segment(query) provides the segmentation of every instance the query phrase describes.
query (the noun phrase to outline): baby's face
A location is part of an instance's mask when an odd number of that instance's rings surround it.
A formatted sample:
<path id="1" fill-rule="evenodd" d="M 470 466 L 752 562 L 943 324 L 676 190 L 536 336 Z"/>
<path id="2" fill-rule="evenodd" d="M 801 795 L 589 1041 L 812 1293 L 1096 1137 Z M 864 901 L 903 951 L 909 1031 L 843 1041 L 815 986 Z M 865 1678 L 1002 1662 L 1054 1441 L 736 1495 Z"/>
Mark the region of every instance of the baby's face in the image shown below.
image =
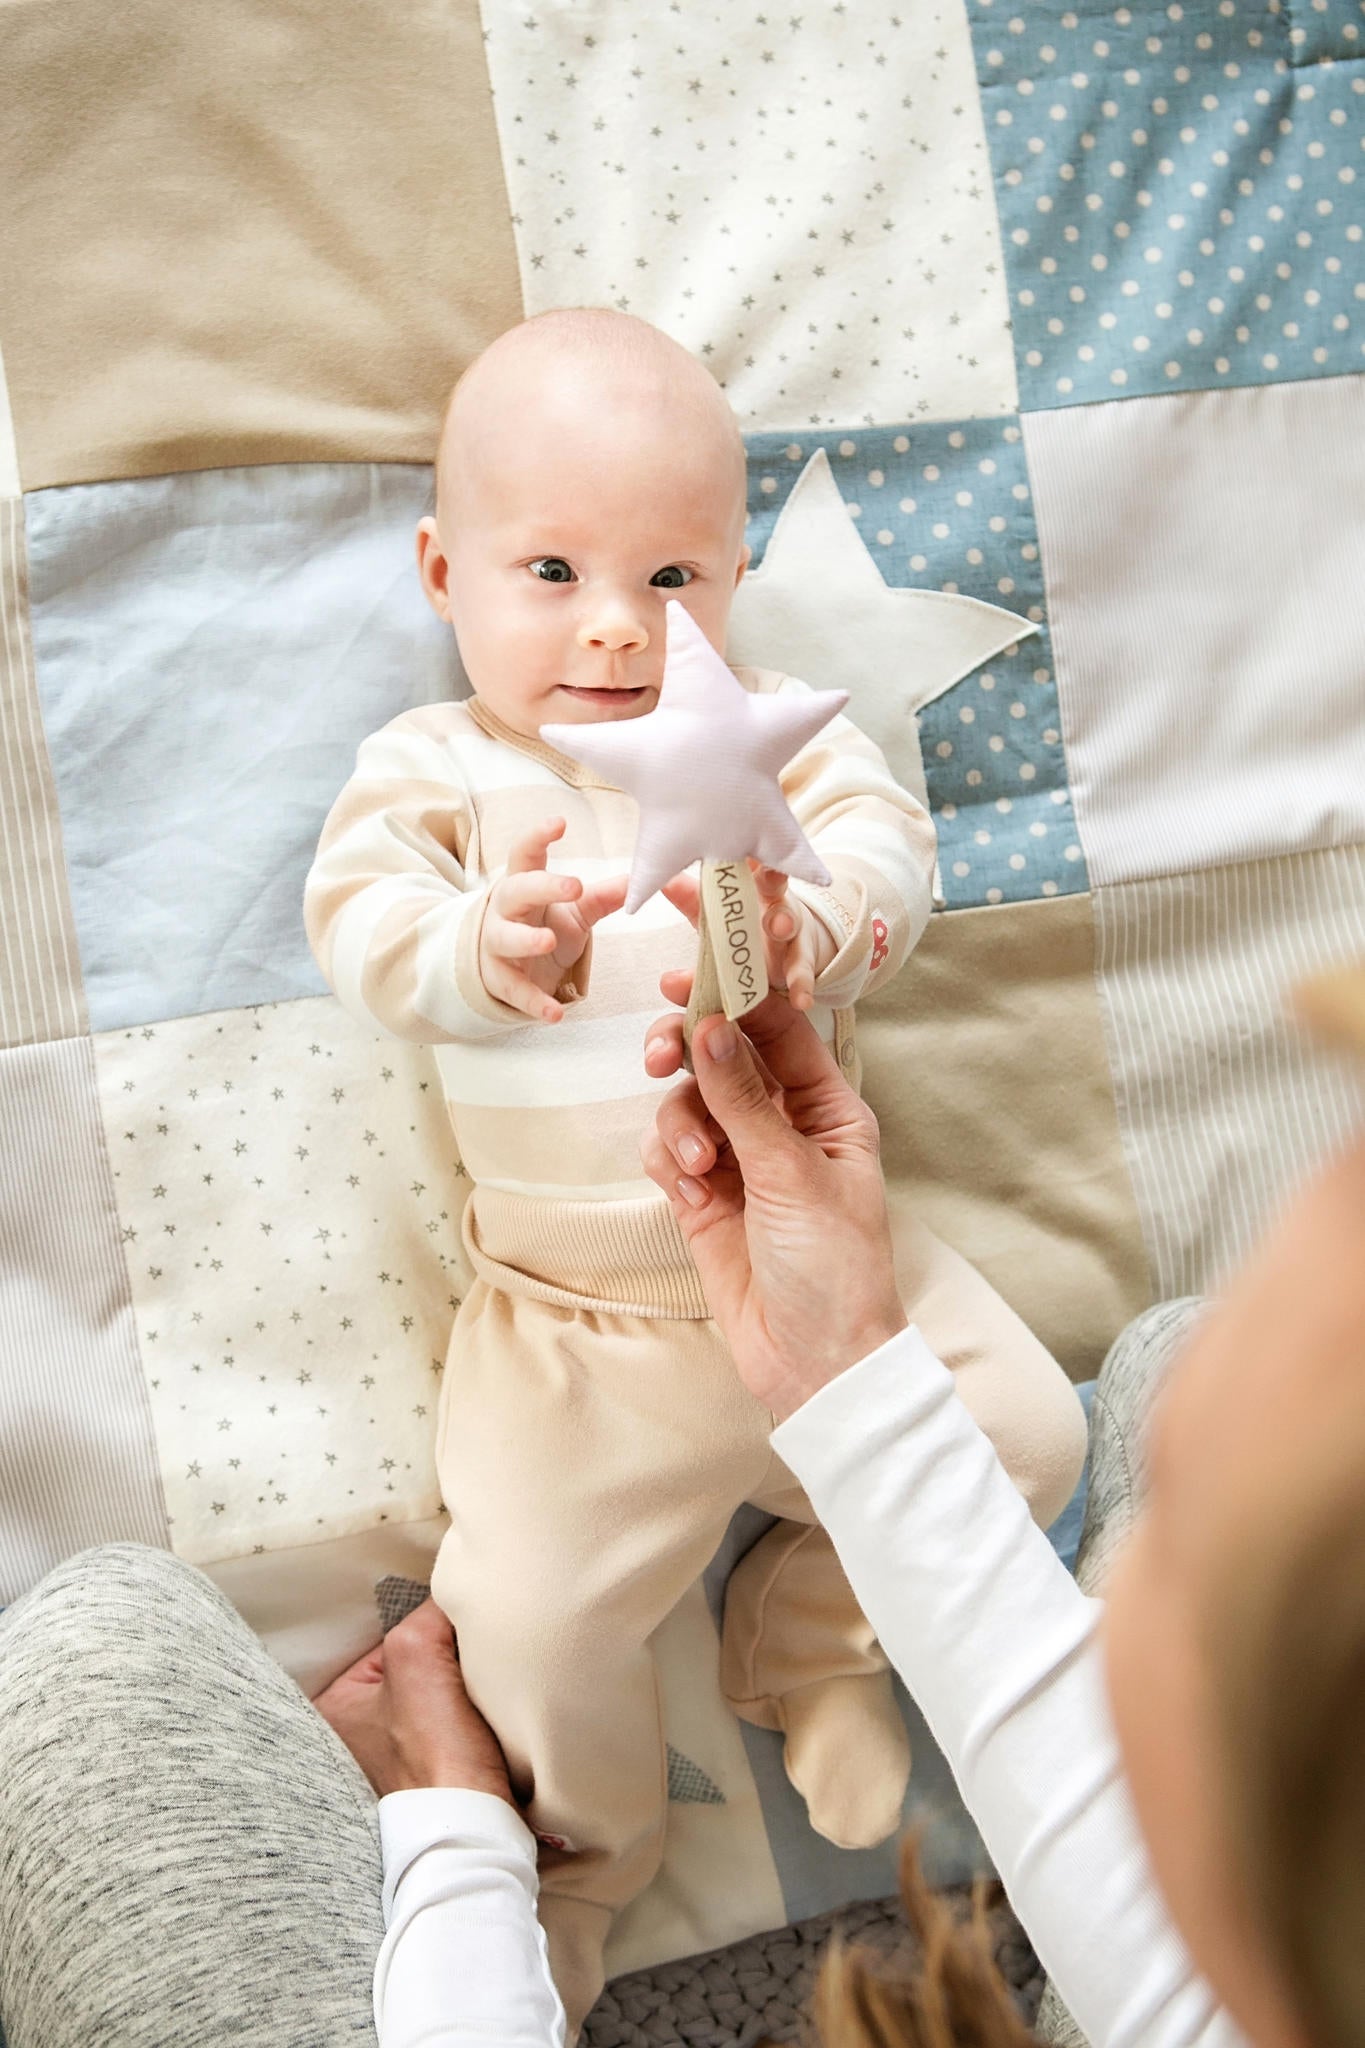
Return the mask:
<path id="1" fill-rule="evenodd" d="M 546 722 L 574 723 L 645 715 L 658 701 L 665 651 L 665 605 L 680 600 L 723 655 L 732 593 L 744 568 L 742 474 L 732 445 L 694 413 L 672 417 L 666 400 L 571 389 L 571 377 L 552 393 L 536 387 L 460 425 L 458 457 L 442 470 L 441 510 L 418 554 L 428 597 L 454 627 L 466 671 L 481 700 L 504 724 L 530 737 Z"/>

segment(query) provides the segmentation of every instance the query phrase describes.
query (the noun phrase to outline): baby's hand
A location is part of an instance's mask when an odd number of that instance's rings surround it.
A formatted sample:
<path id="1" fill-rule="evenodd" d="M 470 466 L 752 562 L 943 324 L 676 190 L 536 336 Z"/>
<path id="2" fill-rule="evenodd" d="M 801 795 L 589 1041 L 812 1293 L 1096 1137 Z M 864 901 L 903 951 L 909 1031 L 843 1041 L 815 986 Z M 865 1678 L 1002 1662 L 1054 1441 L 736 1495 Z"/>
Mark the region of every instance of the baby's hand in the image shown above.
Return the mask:
<path id="1" fill-rule="evenodd" d="M 547 871 L 548 846 L 565 833 L 565 819 L 551 818 L 529 832 L 511 851 L 506 874 L 492 887 L 480 937 L 479 968 L 484 987 L 492 997 L 536 1020 L 557 1024 L 565 1013 L 554 993 L 566 973 L 582 956 L 593 924 L 624 904 L 628 883 L 626 874 L 586 885 L 577 877 Z"/>
<path id="2" fill-rule="evenodd" d="M 826 927 L 788 888 L 788 877 L 781 871 L 750 861 L 760 899 L 766 963 L 770 987 L 785 991 L 792 1008 L 808 1011 L 814 1004 L 814 982 L 835 957 L 836 947 Z M 698 919 L 699 884 L 695 876 L 684 871 L 665 886 L 663 894 L 695 924 Z"/>
<path id="3" fill-rule="evenodd" d="M 788 888 L 788 877 L 774 868 L 755 864 L 755 881 L 763 908 L 762 925 L 770 986 L 786 988 L 790 1005 L 805 1012 L 814 1006 L 814 982 L 835 957 L 836 947 L 825 925 Z"/>

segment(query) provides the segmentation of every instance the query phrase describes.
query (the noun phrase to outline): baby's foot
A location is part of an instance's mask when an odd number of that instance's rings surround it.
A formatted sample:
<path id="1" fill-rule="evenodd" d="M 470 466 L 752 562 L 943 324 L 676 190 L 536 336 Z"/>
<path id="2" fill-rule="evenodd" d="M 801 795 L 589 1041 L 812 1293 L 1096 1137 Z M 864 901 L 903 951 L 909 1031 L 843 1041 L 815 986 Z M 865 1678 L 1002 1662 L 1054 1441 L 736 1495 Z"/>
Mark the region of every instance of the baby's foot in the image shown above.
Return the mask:
<path id="1" fill-rule="evenodd" d="M 869 1848 L 899 1831 L 910 1768 L 910 1745 L 888 1673 L 876 1673 L 824 1678 L 786 1693 L 776 1705 L 785 1738 L 784 1762 L 788 1778 L 805 1799 L 812 1827 L 840 1848 Z"/>

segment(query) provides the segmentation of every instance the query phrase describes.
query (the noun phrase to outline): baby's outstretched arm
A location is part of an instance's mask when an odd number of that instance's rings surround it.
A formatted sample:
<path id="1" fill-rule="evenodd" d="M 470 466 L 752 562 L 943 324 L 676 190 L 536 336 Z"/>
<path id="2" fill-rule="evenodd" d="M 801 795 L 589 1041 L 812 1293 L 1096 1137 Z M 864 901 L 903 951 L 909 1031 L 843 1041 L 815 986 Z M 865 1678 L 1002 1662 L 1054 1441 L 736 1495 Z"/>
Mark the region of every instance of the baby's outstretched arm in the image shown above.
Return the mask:
<path id="1" fill-rule="evenodd" d="M 568 970 L 577 964 L 585 952 L 593 924 L 624 904 L 628 881 L 626 874 L 585 885 L 578 877 L 550 873 L 547 869 L 548 848 L 567 829 L 564 818 L 550 818 L 524 836 L 512 849 L 504 876 L 491 888 L 481 924 L 478 957 L 482 986 L 497 1000 L 537 1021 L 561 1022 L 565 1007 L 556 994 Z"/>
<path id="2" fill-rule="evenodd" d="M 530 834 L 516 848 L 508 871 L 490 884 L 479 868 L 475 803 L 437 706 L 406 713 L 361 743 L 354 772 L 326 820 L 305 889 L 303 918 L 322 973 L 350 1014 L 401 1040 L 432 1045 L 479 1042 L 553 1015 L 586 992 L 591 926 L 624 898 L 625 876 L 582 886 L 575 877 L 547 874 L 547 848 L 563 826 Z"/>

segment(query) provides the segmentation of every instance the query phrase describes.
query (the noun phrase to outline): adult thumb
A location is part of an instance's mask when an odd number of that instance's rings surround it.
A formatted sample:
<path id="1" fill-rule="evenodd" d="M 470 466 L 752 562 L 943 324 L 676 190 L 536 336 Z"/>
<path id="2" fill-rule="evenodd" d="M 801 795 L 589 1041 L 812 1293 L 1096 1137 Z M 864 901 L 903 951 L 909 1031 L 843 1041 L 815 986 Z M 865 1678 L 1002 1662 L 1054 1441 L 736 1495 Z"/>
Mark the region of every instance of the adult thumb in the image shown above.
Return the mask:
<path id="1" fill-rule="evenodd" d="M 694 1075 L 708 1111 L 725 1133 L 741 1168 L 765 1151 L 789 1146 L 795 1136 L 773 1100 L 746 1036 L 736 1025 L 720 1016 L 706 1019 L 695 1032 L 691 1049 Z"/>

